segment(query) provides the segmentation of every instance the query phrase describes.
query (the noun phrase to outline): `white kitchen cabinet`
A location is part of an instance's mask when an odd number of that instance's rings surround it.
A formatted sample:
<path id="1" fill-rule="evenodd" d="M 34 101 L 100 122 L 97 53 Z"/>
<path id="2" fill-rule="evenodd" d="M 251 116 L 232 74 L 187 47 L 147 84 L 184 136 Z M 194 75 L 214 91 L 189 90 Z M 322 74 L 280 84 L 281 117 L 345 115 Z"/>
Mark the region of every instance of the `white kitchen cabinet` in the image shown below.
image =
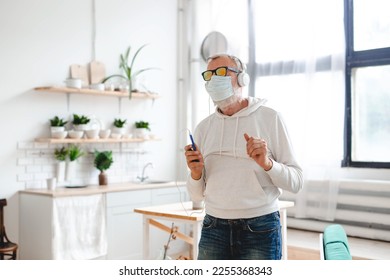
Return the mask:
<path id="1" fill-rule="evenodd" d="M 185 187 L 181 186 L 179 187 L 161 188 L 150 190 L 129 191 L 123 192 L 107 193 L 107 222 L 108 250 L 107 259 L 138 259 L 142 259 L 143 247 L 142 249 L 143 239 L 143 224 L 142 215 L 134 212 L 134 208 L 185 201 L 188 196 Z M 159 252 L 167 241 L 168 234 L 157 229 L 151 231 L 152 240 L 151 249 L 153 255 L 157 257 Z M 182 242 L 177 242 L 171 246 L 171 251 L 176 253 L 184 248 Z M 183 224 L 181 228 L 185 228 Z"/>
<path id="2" fill-rule="evenodd" d="M 19 248 L 19 259 L 32 260 L 48 260 L 53 259 L 53 203 L 56 198 L 71 195 L 76 197 L 79 190 L 81 196 L 97 193 L 103 193 L 106 198 L 107 247 L 107 255 L 102 259 L 113 259 L 117 260 L 134 259 L 142 259 L 143 231 L 143 224 L 142 215 L 134 212 L 134 208 L 162 204 L 173 203 L 187 200 L 188 196 L 183 181 L 177 186 L 171 183 L 167 185 L 158 187 L 154 186 L 135 189 L 131 186 L 127 189 L 121 185 L 104 188 L 93 188 L 89 190 L 86 188 L 78 190 L 57 189 L 53 191 L 44 190 L 40 191 L 35 190 L 27 191 L 22 191 L 19 193 L 20 205 L 20 225 Z M 159 251 L 167 241 L 168 234 L 156 229 L 150 232 L 153 239 L 152 250 L 157 257 Z M 170 250 L 173 254 L 184 249 L 180 241 L 174 241 Z M 71 191 L 69 194 L 64 191 Z M 179 229 L 184 230 L 185 226 Z"/>
<path id="3" fill-rule="evenodd" d="M 52 237 L 53 235 L 52 220 L 53 207 L 52 198 L 48 196 L 33 195 L 21 193 L 19 197 L 20 209 L 19 213 L 20 217 L 19 222 L 20 222 L 19 229 L 20 227 L 19 240 L 19 254 L 18 258 L 24 260 L 48 260 L 52 259 Z"/>
<path id="4" fill-rule="evenodd" d="M 107 228 L 108 248 L 107 259 L 142 259 L 142 217 L 133 211 L 134 208 L 147 205 L 151 205 L 151 190 L 139 190 L 137 191 L 131 191 L 108 193 L 106 198 L 107 208 Z"/>

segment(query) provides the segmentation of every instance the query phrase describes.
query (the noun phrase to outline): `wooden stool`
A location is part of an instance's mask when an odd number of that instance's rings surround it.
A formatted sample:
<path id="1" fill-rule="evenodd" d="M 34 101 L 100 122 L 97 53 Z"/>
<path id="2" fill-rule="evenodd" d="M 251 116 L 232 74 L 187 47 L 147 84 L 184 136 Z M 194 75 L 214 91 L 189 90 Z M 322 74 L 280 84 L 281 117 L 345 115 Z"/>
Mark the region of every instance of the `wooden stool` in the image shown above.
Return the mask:
<path id="1" fill-rule="evenodd" d="M 9 260 L 16 260 L 17 254 L 18 245 L 15 243 L 10 242 L 6 235 L 4 223 L 4 214 L 3 209 L 7 204 L 7 203 L 6 199 L 0 199 L 0 260 L 8 259 Z"/>

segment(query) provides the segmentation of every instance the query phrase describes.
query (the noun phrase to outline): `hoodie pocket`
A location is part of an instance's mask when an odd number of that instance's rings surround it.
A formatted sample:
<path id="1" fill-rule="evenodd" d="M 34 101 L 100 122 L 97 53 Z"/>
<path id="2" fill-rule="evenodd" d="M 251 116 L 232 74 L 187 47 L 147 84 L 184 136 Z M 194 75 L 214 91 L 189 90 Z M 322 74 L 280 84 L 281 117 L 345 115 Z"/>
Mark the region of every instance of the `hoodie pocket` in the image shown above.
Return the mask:
<path id="1" fill-rule="evenodd" d="M 206 198 L 209 204 L 213 204 L 214 207 L 222 209 L 244 209 L 260 207 L 267 203 L 267 196 L 259 182 L 254 171 L 249 169 L 244 169 L 240 170 L 236 170 L 229 172 L 221 172 L 208 177 L 206 191 Z"/>

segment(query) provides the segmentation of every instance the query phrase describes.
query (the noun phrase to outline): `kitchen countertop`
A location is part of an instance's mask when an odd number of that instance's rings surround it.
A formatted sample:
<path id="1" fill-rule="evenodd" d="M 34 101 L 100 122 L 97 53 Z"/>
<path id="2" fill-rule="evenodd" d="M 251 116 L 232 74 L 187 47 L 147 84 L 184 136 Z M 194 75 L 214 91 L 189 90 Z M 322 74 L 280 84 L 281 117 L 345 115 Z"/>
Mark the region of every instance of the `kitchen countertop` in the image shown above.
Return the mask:
<path id="1" fill-rule="evenodd" d="M 144 183 L 129 182 L 119 183 L 115 183 L 109 184 L 105 186 L 93 185 L 89 185 L 85 187 L 80 188 L 70 187 L 58 187 L 53 190 L 46 189 L 29 189 L 21 190 L 20 193 L 39 195 L 54 197 L 78 196 L 83 195 L 91 195 L 95 194 L 113 192 L 130 191 L 137 190 L 154 189 L 161 188 L 185 186 L 187 182 L 183 181 L 165 181 L 167 182 Z"/>

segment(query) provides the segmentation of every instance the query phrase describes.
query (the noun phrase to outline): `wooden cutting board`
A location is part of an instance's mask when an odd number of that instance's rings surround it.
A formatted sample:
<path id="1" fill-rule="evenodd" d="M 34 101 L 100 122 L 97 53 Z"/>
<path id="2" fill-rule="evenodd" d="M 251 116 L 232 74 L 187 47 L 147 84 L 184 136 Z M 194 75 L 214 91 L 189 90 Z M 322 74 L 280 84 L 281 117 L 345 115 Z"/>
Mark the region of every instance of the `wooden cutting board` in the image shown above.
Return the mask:
<path id="1" fill-rule="evenodd" d="M 101 83 L 102 79 L 104 79 L 106 76 L 105 69 L 105 65 L 102 63 L 98 61 L 91 61 L 89 65 L 90 69 L 90 78 L 91 84 Z"/>
<path id="2" fill-rule="evenodd" d="M 70 67 L 70 72 L 71 78 L 78 78 L 82 80 L 83 81 L 83 85 L 87 86 L 89 85 L 88 70 L 86 66 L 84 66 L 76 64 L 72 64 Z"/>

